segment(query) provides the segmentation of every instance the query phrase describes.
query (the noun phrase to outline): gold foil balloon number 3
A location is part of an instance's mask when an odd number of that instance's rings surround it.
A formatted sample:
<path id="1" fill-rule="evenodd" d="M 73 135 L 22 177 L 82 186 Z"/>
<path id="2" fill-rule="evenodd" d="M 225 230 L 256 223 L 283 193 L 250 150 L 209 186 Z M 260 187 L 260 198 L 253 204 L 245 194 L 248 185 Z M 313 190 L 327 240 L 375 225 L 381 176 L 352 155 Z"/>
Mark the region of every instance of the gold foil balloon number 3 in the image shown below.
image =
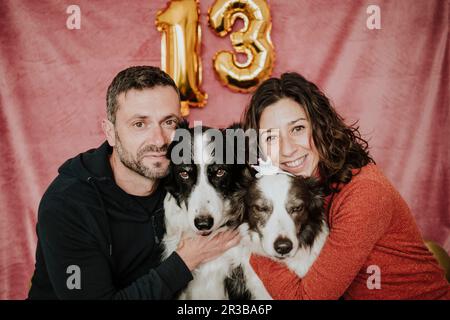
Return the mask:
<path id="1" fill-rule="evenodd" d="M 241 18 L 245 26 L 240 30 L 229 34 L 235 52 L 221 51 L 216 54 L 213 59 L 215 72 L 222 83 L 234 91 L 243 92 L 250 92 L 271 75 L 274 61 L 274 50 L 270 39 L 271 23 L 270 12 L 267 3 L 263 0 L 217 0 L 209 10 L 209 25 L 221 38 L 231 32 L 236 19 Z M 200 57 L 201 30 L 198 19 L 199 13 L 197 0 L 171 0 L 165 10 L 158 12 L 156 22 L 158 30 L 163 32 L 161 46 L 161 53 L 162 69 L 172 76 L 181 91 L 182 113 L 185 117 L 189 112 L 189 106 L 202 107 L 206 104 L 207 96 L 200 88 L 202 79 L 202 69 Z M 236 53 L 246 54 L 247 58 L 245 62 L 239 62 Z"/>
<path id="2" fill-rule="evenodd" d="M 236 52 L 246 54 L 248 60 L 243 63 L 239 63 L 236 56 L 233 52 L 225 51 L 218 52 L 214 58 L 214 68 L 219 78 L 223 84 L 236 91 L 241 92 L 250 92 L 255 88 L 263 81 L 269 77 L 272 71 L 274 60 L 274 52 L 272 43 L 270 38 L 271 24 L 270 12 L 267 3 L 263 0 L 217 0 L 211 8 L 209 12 L 209 25 L 217 34 L 223 37 L 230 32 L 237 18 L 241 18 L 244 22 L 244 26 L 241 30 L 231 33 L 230 37 L 233 47 Z"/>

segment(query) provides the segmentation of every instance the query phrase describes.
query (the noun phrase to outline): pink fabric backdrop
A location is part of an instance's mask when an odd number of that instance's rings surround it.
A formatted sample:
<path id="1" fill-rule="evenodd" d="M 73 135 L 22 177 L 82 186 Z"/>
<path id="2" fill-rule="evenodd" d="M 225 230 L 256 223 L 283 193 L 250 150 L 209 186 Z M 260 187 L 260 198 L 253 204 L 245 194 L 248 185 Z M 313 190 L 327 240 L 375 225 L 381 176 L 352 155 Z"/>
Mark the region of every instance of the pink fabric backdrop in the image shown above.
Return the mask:
<path id="1" fill-rule="evenodd" d="M 334 0 L 273 0 L 269 2 L 273 20 L 272 39 L 276 52 L 274 76 L 286 71 L 298 71 L 321 86 L 348 122 L 359 120 L 362 132 L 369 139 L 375 159 L 409 204 L 425 238 L 435 240 L 450 251 L 449 84 L 449 24 L 450 2 L 446 0 L 374 0 L 366 1 Z M 35 226 L 38 203 L 46 187 L 56 175 L 57 168 L 65 159 L 89 148 L 97 146 L 104 140 L 99 122 L 105 113 L 105 93 L 108 85 L 118 71 L 130 65 L 160 65 L 160 34 L 155 27 L 156 12 L 166 7 L 166 0 L 104 1 L 63 1 L 1 0 L 0 5 L 0 129 L 3 159 L 0 165 L 0 298 L 25 298 L 33 270 L 36 241 Z M 212 57 L 218 50 L 231 47 L 228 38 L 219 38 L 207 27 L 207 10 L 214 1 L 201 0 L 202 48 L 204 89 L 209 95 L 208 105 L 203 109 L 192 110 L 190 120 L 199 119 L 212 126 L 224 126 L 239 117 L 250 96 L 231 92 L 217 81 L 212 69 Z M 366 26 L 366 7 L 375 3 L 381 7 L 381 30 L 369 30 Z M 81 7 L 81 30 L 66 29 L 66 9 L 72 3 Z"/>

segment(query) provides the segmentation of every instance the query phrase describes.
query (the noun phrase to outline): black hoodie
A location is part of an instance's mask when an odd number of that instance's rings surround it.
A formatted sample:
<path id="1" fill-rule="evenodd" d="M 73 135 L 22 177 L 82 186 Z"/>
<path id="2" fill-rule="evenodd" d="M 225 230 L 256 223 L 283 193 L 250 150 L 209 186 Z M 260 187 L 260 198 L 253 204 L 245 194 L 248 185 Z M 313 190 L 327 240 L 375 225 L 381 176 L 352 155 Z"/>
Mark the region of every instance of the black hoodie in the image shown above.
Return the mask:
<path id="1" fill-rule="evenodd" d="M 170 299 L 192 279 L 191 273 L 180 257 L 175 252 L 163 262 L 159 261 L 162 251 L 160 244 L 164 231 L 164 219 L 163 202 L 165 194 L 162 183 L 154 193 L 147 197 L 138 197 L 127 194 L 115 184 L 109 159 L 112 149 L 106 141 L 97 149 L 90 150 L 66 161 L 59 169 L 59 174 L 46 191 L 39 205 L 37 229 L 38 239 L 35 270 L 28 299 Z M 76 280 L 79 274 L 79 289 Z"/>

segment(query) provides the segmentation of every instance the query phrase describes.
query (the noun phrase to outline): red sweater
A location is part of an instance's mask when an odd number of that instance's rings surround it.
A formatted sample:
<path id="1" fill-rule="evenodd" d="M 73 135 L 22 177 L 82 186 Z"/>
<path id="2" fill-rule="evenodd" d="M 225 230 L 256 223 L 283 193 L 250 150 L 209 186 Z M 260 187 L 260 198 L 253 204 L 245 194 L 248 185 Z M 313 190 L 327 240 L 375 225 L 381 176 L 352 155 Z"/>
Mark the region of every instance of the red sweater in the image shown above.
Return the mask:
<path id="1" fill-rule="evenodd" d="M 450 299 L 450 286 L 444 278 L 444 272 L 426 247 L 416 224 L 407 205 L 400 195 L 378 169 L 376 165 L 369 164 L 334 196 L 329 212 L 328 220 L 330 234 L 319 256 L 303 279 L 299 278 L 284 265 L 264 257 L 252 256 L 251 264 L 274 299 L 337 299 L 341 297 L 345 299 Z M 380 288 L 373 287 L 375 275 L 379 269 Z M 328 196 L 326 204 L 331 200 Z"/>

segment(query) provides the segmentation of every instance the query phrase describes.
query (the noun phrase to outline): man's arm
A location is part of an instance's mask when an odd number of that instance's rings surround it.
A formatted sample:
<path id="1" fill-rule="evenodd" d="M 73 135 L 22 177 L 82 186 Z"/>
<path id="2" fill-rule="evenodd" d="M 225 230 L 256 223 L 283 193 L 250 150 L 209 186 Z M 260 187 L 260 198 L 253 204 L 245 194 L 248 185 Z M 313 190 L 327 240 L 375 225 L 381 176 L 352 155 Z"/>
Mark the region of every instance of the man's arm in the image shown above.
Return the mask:
<path id="1" fill-rule="evenodd" d="M 55 197 L 47 197 L 39 212 L 38 233 L 51 282 L 58 298 L 63 299 L 171 299 L 181 289 L 185 287 L 192 278 L 191 273 L 181 258 L 175 252 L 157 267 L 149 270 L 147 274 L 138 279 L 126 288 L 117 288 L 114 283 L 108 258 L 101 250 L 98 242 L 92 234 L 92 230 L 88 230 L 83 216 L 78 212 L 79 208 L 72 206 L 68 200 Z M 77 279 L 70 277 L 75 274 L 73 270 L 68 272 L 70 265 L 78 268 L 80 276 L 80 288 L 74 288 Z"/>
<path id="2" fill-rule="evenodd" d="M 333 225 L 328 238 L 319 256 L 303 279 L 300 278 L 283 264 L 264 257 L 252 256 L 250 261 L 255 271 L 261 279 L 271 296 L 276 299 L 339 299 L 345 292 L 354 279 L 378 240 L 384 234 L 390 223 L 393 203 L 392 198 L 380 183 L 364 181 L 363 183 L 356 183 L 347 190 L 337 213 L 333 218 Z M 352 195 L 357 194 L 357 199 Z"/>

